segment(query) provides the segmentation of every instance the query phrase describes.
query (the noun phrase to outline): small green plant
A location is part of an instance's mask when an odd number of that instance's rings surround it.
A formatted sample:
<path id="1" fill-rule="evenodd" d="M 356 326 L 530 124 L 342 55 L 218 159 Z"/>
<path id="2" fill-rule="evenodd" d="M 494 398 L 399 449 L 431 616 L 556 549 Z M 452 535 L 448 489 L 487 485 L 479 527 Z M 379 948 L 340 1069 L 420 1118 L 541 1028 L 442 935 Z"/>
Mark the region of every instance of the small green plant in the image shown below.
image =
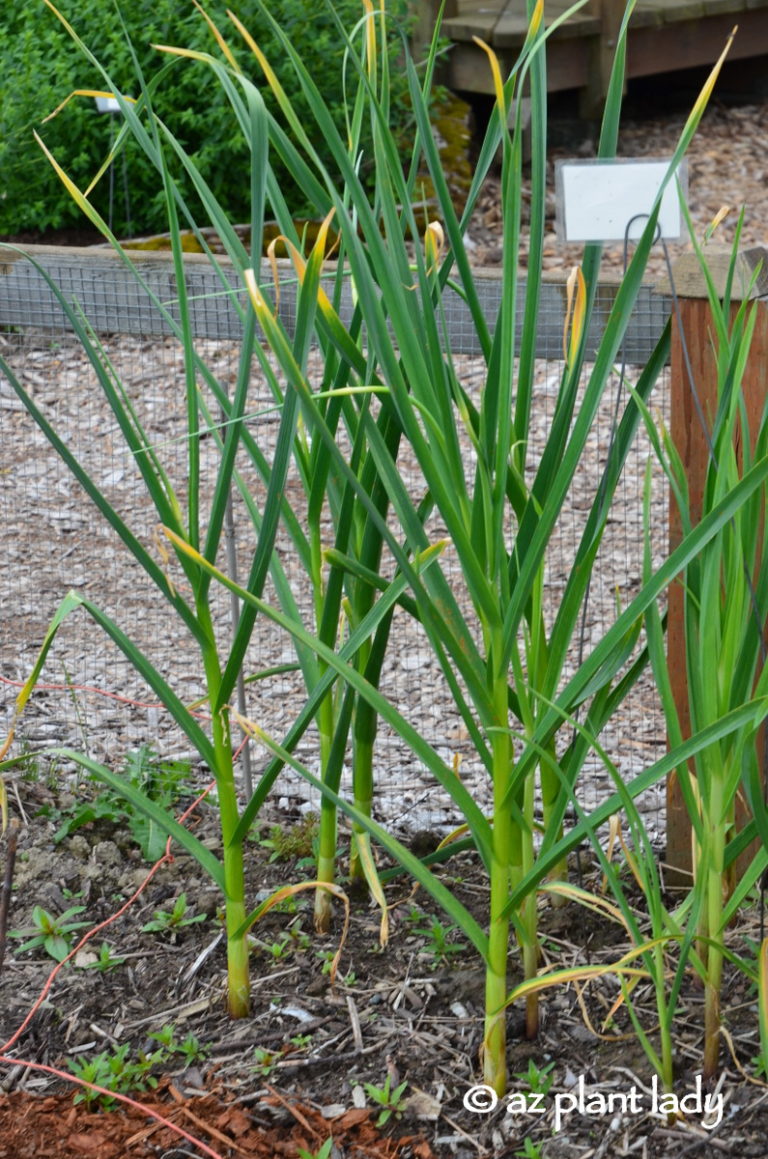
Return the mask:
<path id="1" fill-rule="evenodd" d="M 125 958 L 114 955 L 111 946 L 106 942 L 102 942 L 96 961 L 88 963 L 82 968 L 95 970 L 104 973 L 116 968 L 125 962 Z"/>
<path id="2" fill-rule="evenodd" d="M 276 961 L 282 960 L 287 957 L 292 953 L 293 947 L 289 937 L 284 934 L 276 941 L 271 943 L 259 942 L 260 946 Z"/>
<path id="3" fill-rule="evenodd" d="M 402 1104 L 404 1093 L 407 1087 L 407 1081 L 403 1081 L 393 1088 L 393 1077 L 388 1073 L 382 1088 L 370 1083 L 363 1084 L 366 1096 L 374 1103 L 382 1108 L 376 1120 L 377 1128 L 385 1125 L 391 1117 L 400 1118 L 402 1114 Z"/>
<path id="4" fill-rule="evenodd" d="M 310 1034 L 298 1034 L 289 1039 L 290 1044 L 298 1049 L 303 1049 L 307 1047 L 311 1044 L 313 1036 Z"/>
<path id="5" fill-rule="evenodd" d="M 19 751 L 16 762 L 21 768 L 21 780 L 30 783 L 37 783 L 41 778 L 41 771 L 40 754 L 35 750 L 26 737 L 20 738 Z"/>
<path id="6" fill-rule="evenodd" d="M 314 863 L 318 834 L 318 816 L 314 813 L 308 813 L 301 822 L 288 828 L 276 824 L 270 826 L 266 837 L 259 839 L 259 846 L 270 851 L 269 863 L 296 860 L 312 859 Z"/>
<path id="7" fill-rule="evenodd" d="M 277 1062 L 280 1056 L 280 1052 L 271 1051 L 265 1048 L 259 1047 L 254 1048 L 254 1071 L 262 1077 L 267 1078 L 273 1074 L 277 1066 Z"/>
<path id="8" fill-rule="evenodd" d="M 285 959 L 295 952 L 308 950 L 310 943 L 310 937 L 302 930 L 300 924 L 290 929 L 281 933 L 277 940 L 271 943 L 256 939 L 256 944 L 276 961 Z"/>
<path id="9" fill-rule="evenodd" d="M 414 933 L 425 937 L 427 941 L 424 952 L 432 956 L 434 967 L 449 962 L 452 955 L 460 954 L 467 949 L 467 943 L 449 940 L 452 933 L 458 928 L 455 924 L 451 925 L 446 925 L 437 918 L 426 919 L 430 923 L 426 926 L 414 926 Z M 424 915 L 415 910 L 409 920 L 423 920 Z"/>
<path id="10" fill-rule="evenodd" d="M 130 1044 L 126 1043 L 111 1052 L 105 1051 L 87 1060 L 67 1059 L 69 1070 L 77 1078 L 120 1094 L 153 1089 L 157 1086 L 158 1079 L 151 1073 L 152 1069 L 166 1061 L 166 1054 L 162 1049 L 146 1054 L 140 1052 L 136 1058 L 129 1058 Z M 98 1092 L 83 1088 L 74 1095 L 74 1103 L 84 1102 L 89 1106 L 97 1104 L 108 1110 L 115 1105 L 115 1100 Z"/>
<path id="11" fill-rule="evenodd" d="M 162 758 L 149 745 L 143 745 L 138 749 L 127 753 L 124 774 L 129 784 L 163 809 L 170 811 L 183 793 L 191 772 L 191 762 L 187 760 L 177 760 Z M 129 806 L 127 810 L 129 829 L 140 847 L 145 860 L 155 861 L 163 856 L 168 836 L 151 818 Z M 126 801 L 116 796 L 125 807 Z"/>
<path id="12" fill-rule="evenodd" d="M 171 1055 L 182 1055 L 187 1066 L 202 1061 L 207 1057 L 209 1052 L 194 1034 L 190 1033 L 180 1040 L 176 1036 L 176 1028 L 174 1024 L 167 1024 L 159 1031 L 151 1033 L 149 1037 L 157 1042 Z"/>
<path id="13" fill-rule="evenodd" d="M 330 1159 L 333 1147 L 333 1139 L 330 1135 L 318 1150 L 311 1152 L 306 1150 L 305 1148 L 299 1147 L 298 1152 L 299 1159 Z"/>
<path id="14" fill-rule="evenodd" d="M 110 793 L 100 793 L 92 800 L 80 800 L 63 808 L 46 804 L 39 809 L 36 816 L 45 817 L 54 823 L 60 822 L 59 827 L 53 835 L 54 844 L 58 844 L 85 826 L 100 822 L 116 825 L 125 819 L 126 813 L 122 803 Z"/>
<path id="15" fill-rule="evenodd" d="M 544 1159 L 540 1144 L 534 1143 L 529 1136 L 526 1136 L 523 1147 L 513 1153 L 519 1159 Z"/>
<path id="16" fill-rule="evenodd" d="M 42 947 L 52 958 L 59 962 L 63 961 L 73 948 L 73 933 L 90 925 L 89 921 L 71 921 L 74 916 L 83 912 L 86 907 L 80 906 L 71 907 L 58 917 L 54 916 L 40 906 L 35 906 L 32 912 L 32 926 L 19 930 L 10 931 L 9 936 L 15 938 L 27 938 L 23 945 L 19 946 L 17 952 L 20 953 Z"/>
<path id="17" fill-rule="evenodd" d="M 316 957 L 322 962 L 321 972 L 324 976 L 331 972 L 333 960 L 335 956 L 334 952 L 330 950 L 316 950 Z"/>
<path id="18" fill-rule="evenodd" d="M 206 914 L 192 914 L 188 912 L 188 906 L 185 893 L 183 891 L 175 901 L 172 910 L 168 911 L 162 910 L 155 910 L 153 919 L 141 927 L 142 932 L 165 933 L 170 933 L 174 935 L 181 929 L 190 925 L 206 921 Z"/>
<path id="19" fill-rule="evenodd" d="M 126 824 L 139 847 L 145 860 L 154 862 L 163 856 L 168 836 L 152 819 L 133 807 L 128 799 L 110 787 L 100 786 L 98 792 L 92 799 L 78 801 L 70 808 L 60 812 L 50 809 L 43 810 L 49 816 L 62 821 L 53 838 L 55 844 L 59 843 L 86 825 L 101 822 L 113 825 Z M 128 785 L 139 791 L 165 811 L 172 809 L 182 792 L 182 787 L 189 777 L 191 762 L 162 759 L 149 745 L 142 745 L 139 749 L 130 751 L 126 756 L 123 775 Z"/>
<path id="20" fill-rule="evenodd" d="M 531 1094 L 545 1096 L 547 1095 L 554 1081 L 554 1062 L 548 1063 L 541 1067 L 534 1060 L 530 1058 L 527 1070 L 515 1073 L 514 1077 L 520 1081 L 528 1085 Z"/>
<path id="21" fill-rule="evenodd" d="M 274 913 L 295 914 L 298 912 L 298 903 L 295 896 L 290 895 L 277 902 L 272 908 Z"/>
<path id="22" fill-rule="evenodd" d="M 332 970 L 335 955 L 334 951 L 328 950 L 317 950 L 316 957 L 322 962 L 321 973 L 328 976 Z M 336 983 L 351 987 L 355 985 L 357 981 L 356 971 L 350 970 L 342 977 L 337 976 Z"/>
<path id="23" fill-rule="evenodd" d="M 82 890 L 73 890 L 66 887 L 62 887 L 61 892 L 64 898 L 68 900 L 76 900 L 83 897 L 84 891 Z"/>

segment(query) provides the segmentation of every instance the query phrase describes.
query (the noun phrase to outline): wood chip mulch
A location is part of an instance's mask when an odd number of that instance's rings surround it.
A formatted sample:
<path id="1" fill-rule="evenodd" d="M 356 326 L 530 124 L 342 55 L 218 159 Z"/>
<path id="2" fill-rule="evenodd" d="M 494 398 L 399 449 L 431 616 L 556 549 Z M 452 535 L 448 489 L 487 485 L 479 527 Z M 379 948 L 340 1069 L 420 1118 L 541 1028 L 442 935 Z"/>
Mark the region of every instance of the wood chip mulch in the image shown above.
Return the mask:
<path id="1" fill-rule="evenodd" d="M 252 1109 L 227 1100 L 222 1090 L 186 1099 L 173 1084 L 164 1081 L 151 1096 L 142 1096 L 140 1104 L 128 1104 L 111 1111 L 87 1109 L 84 1104 L 73 1105 L 71 1091 L 39 1097 L 19 1090 L 0 1098 L 0 1158 L 5 1159 L 151 1159 L 207 1155 L 227 1159 L 295 1159 L 302 1149 L 314 1155 L 330 1136 L 334 1141 L 333 1154 L 354 1159 L 436 1159 L 430 1145 L 418 1136 L 386 1137 L 375 1125 L 375 1110 L 351 1108 L 328 1120 L 314 1107 L 282 1096 L 276 1091 Z M 153 1112 L 187 1133 L 187 1138 L 149 1116 Z M 206 1145 L 204 1150 L 194 1145 L 193 1138 Z"/>

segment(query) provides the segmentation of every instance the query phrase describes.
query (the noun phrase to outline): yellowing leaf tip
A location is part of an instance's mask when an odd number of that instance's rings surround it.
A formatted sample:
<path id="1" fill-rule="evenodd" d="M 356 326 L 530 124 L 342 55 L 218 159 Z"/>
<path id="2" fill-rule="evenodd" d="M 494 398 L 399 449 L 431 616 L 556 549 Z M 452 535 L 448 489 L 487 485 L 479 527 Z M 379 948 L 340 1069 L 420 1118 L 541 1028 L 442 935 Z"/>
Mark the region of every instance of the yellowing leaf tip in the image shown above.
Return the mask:
<path id="1" fill-rule="evenodd" d="M 570 366 L 578 350 L 583 334 L 586 310 L 586 284 L 581 267 L 575 266 L 571 271 L 566 284 L 567 300 L 566 315 L 563 336 L 563 352 L 566 363 Z M 570 342 L 568 338 L 570 328 Z"/>
<path id="2" fill-rule="evenodd" d="M 538 34 L 543 20 L 544 8 L 544 0 L 537 0 L 535 8 L 533 12 L 529 26 L 529 37 L 533 38 Z"/>
<path id="3" fill-rule="evenodd" d="M 472 37 L 474 43 L 485 52 L 488 57 L 491 68 L 495 95 L 500 111 L 503 116 L 506 124 L 507 109 L 504 94 L 504 87 L 498 57 L 492 48 L 484 41 L 478 37 Z"/>
<path id="4" fill-rule="evenodd" d="M 432 221 L 427 226 L 425 234 L 425 254 L 429 270 L 429 272 L 434 272 L 439 264 L 444 250 L 445 240 L 445 235 L 443 227 L 441 223 L 437 221 Z"/>
<path id="5" fill-rule="evenodd" d="M 706 229 L 705 234 L 705 240 L 709 241 L 720 225 L 730 212 L 730 206 L 724 204 L 718 211 Z"/>

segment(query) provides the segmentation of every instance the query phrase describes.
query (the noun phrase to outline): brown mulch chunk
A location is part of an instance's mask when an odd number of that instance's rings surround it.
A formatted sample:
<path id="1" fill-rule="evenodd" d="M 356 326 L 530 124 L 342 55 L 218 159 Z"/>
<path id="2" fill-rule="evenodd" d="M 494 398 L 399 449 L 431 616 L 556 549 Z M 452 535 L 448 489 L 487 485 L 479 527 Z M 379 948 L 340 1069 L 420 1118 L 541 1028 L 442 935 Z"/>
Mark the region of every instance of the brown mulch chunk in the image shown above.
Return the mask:
<path id="1" fill-rule="evenodd" d="M 315 1108 L 275 1093 L 250 1109 L 226 1100 L 222 1091 L 185 1099 L 171 1083 L 162 1083 L 158 1091 L 141 1099 L 141 1105 L 126 1105 L 110 1111 L 89 1109 L 83 1104 L 73 1105 L 71 1091 L 42 1097 L 19 1091 L 0 1097 L 0 1158 L 5 1159 L 153 1159 L 216 1154 L 221 1159 L 295 1159 L 301 1148 L 314 1154 L 331 1135 L 338 1153 L 350 1159 L 435 1159 L 428 1142 L 411 1134 L 397 1139 L 384 1136 L 374 1125 L 374 1110 L 353 1108 L 329 1120 Z M 205 1151 L 150 1116 L 153 1111 L 211 1149 Z"/>

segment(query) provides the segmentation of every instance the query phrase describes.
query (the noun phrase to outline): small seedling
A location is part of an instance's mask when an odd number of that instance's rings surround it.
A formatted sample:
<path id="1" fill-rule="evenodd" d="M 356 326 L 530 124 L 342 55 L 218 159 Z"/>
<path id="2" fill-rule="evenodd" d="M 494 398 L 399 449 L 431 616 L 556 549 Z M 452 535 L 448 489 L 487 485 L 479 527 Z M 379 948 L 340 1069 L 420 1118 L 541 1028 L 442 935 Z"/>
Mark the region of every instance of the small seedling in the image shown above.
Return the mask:
<path id="1" fill-rule="evenodd" d="M 160 1030 L 149 1035 L 150 1038 L 155 1040 L 170 1054 L 179 1054 L 183 1056 L 187 1067 L 196 1062 L 202 1061 L 208 1056 L 208 1050 L 200 1044 L 199 1040 L 194 1034 L 190 1033 L 180 1042 L 176 1037 L 176 1028 L 174 1024 L 168 1024 Z"/>
<path id="2" fill-rule="evenodd" d="M 20 751 L 16 759 L 17 763 L 21 768 L 21 780 L 28 783 L 37 783 L 40 779 L 40 771 L 39 754 L 35 751 L 26 738 L 21 738 L 19 747 Z"/>
<path id="3" fill-rule="evenodd" d="M 298 1159 L 330 1159 L 333 1147 L 333 1137 L 329 1137 L 322 1145 L 319 1150 L 311 1152 L 306 1150 L 305 1148 L 299 1147 L 298 1152 Z"/>
<path id="4" fill-rule="evenodd" d="M 70 809 L 59 811 L 45 806 L 39 813 L 61 822 L 53 838 L 56 845 L 86 825 L 101 822 L 114 826 L 126 824 L 146 861 L 157 861 L 164 853 L 168 835 L 151 820 L 133 808 L 131 804 L 115 790 L 100 785 L 98 793 L 92 800 L 80 801 Z M 191 762 L 164 760 L 149 746 L 145 745 L 127 754 L 123 774 L 126 782 L 143 793 L 165 810 L 170 810 L 180 795 L 183 783 L 187 780 L 191 769 Z"/>
<path id="5" fill-rule="evenodd" d="M 333 960 L 335 956 L 335 952 L 328 950 L 316 950 L 316 957 L 322 962 L 321 973 L 325 975 L 329 974 L 331 970 Z"/>
<path id="6" fill-rule="evenodd" d="M 533 1059 L 529 1059 L 528 1070 L 515 1073 L 514 1077 L 528 1085 L 531 1094 L 546 1096 L 549 1092 L 554 1080 L 553 1070 L 555 1065 L 553 1061 L 540 1068 Z"/>
<path id="7" fill-rule="evenodd" d="M 269 943 L 261 941 L 257 943 L 268 955 L 276 961 L 279 961 L 289 956 L 293 948 L 288 939 L 284 935 L 275 942 Z"/>
<path id="8" fill-rule="evenodd" d="M 541 1145 L 533 1142 L 530 1137 L 525 1137 L 523 1148 L 514 1152 L 514 1155 L 520 1159 L 543 1159 L 543 1154 L 541 1149 Z"/>
<path id="9" fill-rule="evenodd" d="M 85 906 L 75 906 L 68 909 L 58 917 L 54 917 L 40 906 L 35 906 L 32 912 L 32 926 L 21 930 L 9 931 L 9 937 L 30 939 L 17 948 L 18 953 L 42 947 L 51 957 L 60 963 L 71 952 L 73 945 L 73 933 L 90 925 L 88 921 L 70 921 L 72 917 L 84 911 Z"/>
<path id="10" fill-rule="evenodd" d="M 171 811 L 190 775 L 192 764 L 188 761 L 162 759 L 149 745 L 143 745 L 137 750 L 127 753 L 124 775 L 130 784 L 141 791 L 165 811 Z M 141 849 L 144 859 L 154 862 L 163 856 L 167 841 L 167 833 L 148 817 L 129 807 L 128 824 L 131 832 Z"/>
<path id="11" fill-rule="evenodd" d="M 167 1024 L 159 1031 L 152 1032 L 149 1037 L 157 1042 L 168 1050 L 172 1050 L 175 1042 L 175 1024 Z"/>
<path id="12" fill-rule="evenodd" d="M 302 930 L 300 924 L 281 933 L 278 939 L 271 944 L 257 939 L 256 944 L 275 960 L 279 961 L 288 957 L 296 951 L 306 951 L 311 943 L 310 937 Z"/>
<path id="13" fill-rule="evenodd" d="M 62 887 L 61 892 L 64 898 L 68 900 L 76 900 L 83 897 L 84 891 L 82 890 L 74 891 L 66 887 Z"/>
<path id="14" fill-rule="evenodd" d="M 318 950 L 315 955 L 322 961 L 321 973 L 324 975 L 330 975 L 332 968 L 334 959 L 336 956 L 335 952 L 330 950 Z M 348 987 L 352 987 L 357 983 L 357 977 L 355 971 L 351 970 L 342 977 L 337 976 L 336 981 Z"/>
<path id="15" fill-rule="evenodd" d="M 124 963 L 125 958 L 113 955 L 112 950 L 108 943 L 102 942 L 96 961 L 87 963 L 83 968 L 106 972 L 115 968 Z"/>
<path id="16" fill-rule="evenodd" d="M 272 912 L 276 914 L 279 913 L 290 914 L 292 915 L 298 912 L 299 905 L 296 897 L 290 895 L 277 902 L 272 908 Z"/>
<path id="17" fill-rule="evenodd" d="M 311 1044 L 313 1038 L 312 1034 L 298 1034 L 289 1039 L 290 1044 L 298 1049 L 303 1049 L 307 1047 Z"/>
<path id="18" fill-rule="evenodd" d="M 35 815 L 45 817 L 54 822 L 61 822 L 53 837 L 54 844 L 57 844 L 83 827 L 98 822 L 104 822 L 115 826 L 125 819 L 125 809 L 110 793 L 104 792 L 91 801 L 80 801 L 73 805 L 62 809 L 49 805 L 42 806 Z"/>
<path id="19" fill-rule="evenodd" d="M 267 837 L 259 839 L 259 844 L 264 848 L 270 850 L 269 863 L 297 859 L 310 859 L 314 862 L 318 832 L 318 818 L 316 814 L 308 813 L 301 822 L 287 829 L 279 825 L 270 826 Z"/>
<path id="20" fill-rule="evenodd" d="M 271 1076 L 276 1069 L 279 1056 L 279 1052 L 275 1052 L 257 1046 L 254 1050 L 254 1071 L 262 1077 L 267 1078 Z"/>
<path id="21" fill-rule="evenodd" d="M 70 1071 L 77 1078 L 120 1094 L 156 1088 L 158 1079 L 150 1073 L 152 1068 L 166 1061 L 165 1051 L 160 1050 L 147 1054 L 141 1054 L 135 1059 L 128 1058 L 130 1044 L 126 1043 L 112 1052 L 105 1051 L 88 1060 L 67 1059 Z M 89 1106 L 95 1103 L 106 1109 L 113 1107 L 116 1100 L 84 1087 L 74 1095 L 74 1103 L 84 1102 Z"/>
<path id="22" fill-rule="evenodd" d="M 195 1063 L 204 1061 L 208 1057 L 209 1049 L 202 1045 L 197 1037 L 193 1033 L 188 1033 L 182 1041 L 175 1043 L 174 1052 L 182 1055 L 186 1065 L 190 1066 Z"/>
<path id="23" fill-rule="evenodd" d="M 467 949 L 466 943 L 450 941 L 450 936 L 456 929 L 456 925 L 446 926 L 438 919 L 429 919 L 429 926 L 414 926 L 414 933 L 425 937 L 427 941 L 424 952 L 432 956 L 435 967 L 441 964 L 449 962 L 452 955 L 458 954 Z M 422 920 L 422 915 L 416 910 L 410 915 L 409 920 L 413 921 Z"/>
<path id="24" fill-rule="evenodd" d="M 154 919 L 141 927 L 142 932 L 170 933 L 175 935 L 181 928 L 207 920 L 205 914 L 189 914 L 185 893 L 181 893 L 175 902 L 172 911 L 166 911 L 162 910 L 154 911 Z"/>
<path id="25" fill-rule="evenodd" d="M 370 1100 L 382 1108 L 376 1122 L 377 1127 L 383 1126 L 391 1117 L 400 1118 L 402 1114 L 401 1106 L 404 1093 L 407 1087 L 407 1081 L 402 1082 L 392 1089 L 392 1077 L 388 1074 L 383 1087 L 379 1088 L 373 1084 L 367 1083 L 363 1084 L 366 1095 Z"/>
<path id="26" fill-rule="evenodd" d="M 27 738 L 22 737 L 19 742 L 20 750 L 13 763 L 21 768 L 21 780 L 27 783 L 38 783 L 44 781 L 46 787 L 53 791 L 60 787 L 60 780 L 55 759 L 42 751 L 35 748 Z"/>

